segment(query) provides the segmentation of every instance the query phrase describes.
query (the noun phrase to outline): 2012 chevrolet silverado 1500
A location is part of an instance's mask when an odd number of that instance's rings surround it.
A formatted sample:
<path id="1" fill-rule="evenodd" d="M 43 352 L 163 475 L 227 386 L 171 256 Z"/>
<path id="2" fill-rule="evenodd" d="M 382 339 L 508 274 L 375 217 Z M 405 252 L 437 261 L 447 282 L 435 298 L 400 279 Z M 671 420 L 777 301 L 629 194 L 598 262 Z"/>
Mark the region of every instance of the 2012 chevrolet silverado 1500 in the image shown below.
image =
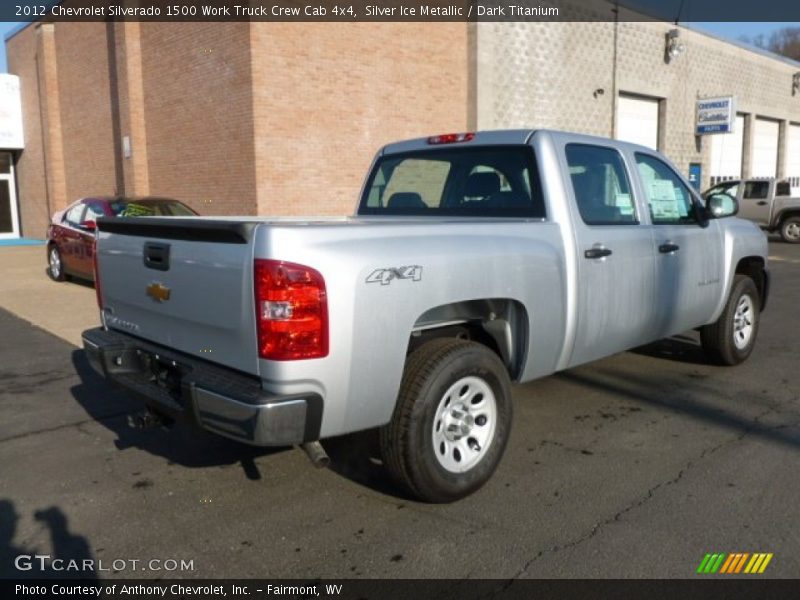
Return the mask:
<path id="1" fill-rule="evenodd" d="M 415 496 L 428 501 L 451 501 L 471 493 L 488 480 L 502 456 L 512 422 L 511 382 L 524 382 L 697 327 L 711 358 L 731 366 L 746 359 L 753 349 L 768 290 L 766 236 L 751 222 L 734 218 L 737 200 L 718 194 L 705 205 L 675 168 L 657 152 L 624 142 L 539 129 L 451 134 L 390 144 L 379 152 L 370 170 L 354 218 L 147 218 L 98 220 L 96 274 L 103 327 L 83 332 L 84 348 L 94 368 L 142 398 L 151 416 L 188 419 L 206 430 L 254 445 L 302 445 L 320 453 L 319 439 L 379 427 L 383 462 L 393 476 Z"/>

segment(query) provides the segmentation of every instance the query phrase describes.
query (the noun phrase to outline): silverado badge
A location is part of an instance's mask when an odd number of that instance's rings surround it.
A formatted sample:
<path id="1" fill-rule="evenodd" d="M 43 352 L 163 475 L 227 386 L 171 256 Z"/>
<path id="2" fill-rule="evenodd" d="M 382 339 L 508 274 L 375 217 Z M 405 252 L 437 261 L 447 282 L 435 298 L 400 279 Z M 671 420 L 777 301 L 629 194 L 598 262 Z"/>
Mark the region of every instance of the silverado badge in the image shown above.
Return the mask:
<path id="1" fill-rule="evenodd" d="M 155 300 L 159 302 L 164 302 L 170 299 L 170 295 L 171 291 L 170 288 L 165 286 L 158 282 L 153 282 L 147 286 L 146 291 L 147 295 L 151 297 Z"/>

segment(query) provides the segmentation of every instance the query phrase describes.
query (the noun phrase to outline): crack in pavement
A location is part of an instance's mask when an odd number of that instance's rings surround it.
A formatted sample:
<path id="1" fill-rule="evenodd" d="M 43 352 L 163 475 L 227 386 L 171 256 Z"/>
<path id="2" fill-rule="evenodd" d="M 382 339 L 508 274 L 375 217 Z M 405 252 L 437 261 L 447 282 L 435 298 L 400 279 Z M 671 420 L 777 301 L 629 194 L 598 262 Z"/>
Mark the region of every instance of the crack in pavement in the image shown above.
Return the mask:
<path id="1" fill-rule="evenodd" d="M 771 413 L 778 412 L 773 408 L 769 408 L 753 418 L 752 424 L 735 437 L 705 449 L 695 458 L 689 461 L 678 471 L 677 475 L 665 481 L 660 482 L 647 490 L 646 494 L 623 508 L 610 517 L 602 521 L 595 523 L 589 531 L 573 541 L 541 550 L 524 564 L 509 580 L 506 586 L 501 589 L 500 594 L 513 584 L 514 580 L 521 578 L 534 563 L 541 559 L 544 555 L 575 547 L 595 537 L 605 526 L 618 521 L 626 514 L 650 501 L 658 490 L 664 487 L 678 483 L 686 473 L 690 469 L 705 458 L 726 446 L 740 442 L 749 434 L 759 428 L 761 419 Z M 782 424 L 767 428 L 767 430 L 775 430 L 800 425 L 800 421 L 789 424 Z"/>
<path id="2" fill-rule="evenodd" d="M 0 439 L 0 444 L 4 444 L 10 442 L 38 435 L 62 430 L 70 428 L 75 428 L 82 433 L 86 434 L 88 433 L 80 428 L 84 425 L 96 422 L 99 423 L 128 415 L 130 411 L 126 411 L 119 413 L 114 413 L 100 417 L 92 418 L 70 423 L 63 424 L 48 428 L 44 428 L 32 431 L 14 435 Z"/>

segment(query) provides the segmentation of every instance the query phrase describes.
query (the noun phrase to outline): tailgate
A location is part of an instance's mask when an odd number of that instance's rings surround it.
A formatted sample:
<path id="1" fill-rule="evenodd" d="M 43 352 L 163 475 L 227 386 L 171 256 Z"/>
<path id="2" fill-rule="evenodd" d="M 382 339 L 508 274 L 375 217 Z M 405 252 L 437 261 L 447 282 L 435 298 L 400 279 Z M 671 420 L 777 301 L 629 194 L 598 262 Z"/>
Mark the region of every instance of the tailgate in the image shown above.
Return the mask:
<path id="1" fill-rule="evenodd" d="M 179 218 L 120 217 L 98 219 L 98 270 L 103 299 L 103 315 L 106 326 L 183 352 L 251 374 L 258 374 L 258 360 L 253 289 L 253 233 L 258 223 L 197 218 Z"/>

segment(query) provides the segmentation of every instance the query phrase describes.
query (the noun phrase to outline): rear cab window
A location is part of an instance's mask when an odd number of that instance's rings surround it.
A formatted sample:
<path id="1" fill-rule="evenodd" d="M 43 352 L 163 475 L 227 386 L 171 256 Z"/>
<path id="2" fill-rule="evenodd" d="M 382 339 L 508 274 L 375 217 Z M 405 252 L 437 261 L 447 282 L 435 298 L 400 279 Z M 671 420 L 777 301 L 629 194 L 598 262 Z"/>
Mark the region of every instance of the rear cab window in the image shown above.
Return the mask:
<path id="1" fill-rule="evenodd" d="M 429 149 L 398 154 L 390 154 L 379 158 L 370 175 L 357 213 L 361 215 L 384 215 L 545 218 L 545 211 L 541 188 L 531 146 L 525 145 L 507 146 L 477 146 L 466 148 Z"/>
<path id="2" fill-rule="evenodd" d="M 613 148 L 586 144 L 569 144 L 564 148 L 575 198 L 582 220 L 588 225 L 636 225 L 638 221 L 629 178 L 620 153 Z"/>

